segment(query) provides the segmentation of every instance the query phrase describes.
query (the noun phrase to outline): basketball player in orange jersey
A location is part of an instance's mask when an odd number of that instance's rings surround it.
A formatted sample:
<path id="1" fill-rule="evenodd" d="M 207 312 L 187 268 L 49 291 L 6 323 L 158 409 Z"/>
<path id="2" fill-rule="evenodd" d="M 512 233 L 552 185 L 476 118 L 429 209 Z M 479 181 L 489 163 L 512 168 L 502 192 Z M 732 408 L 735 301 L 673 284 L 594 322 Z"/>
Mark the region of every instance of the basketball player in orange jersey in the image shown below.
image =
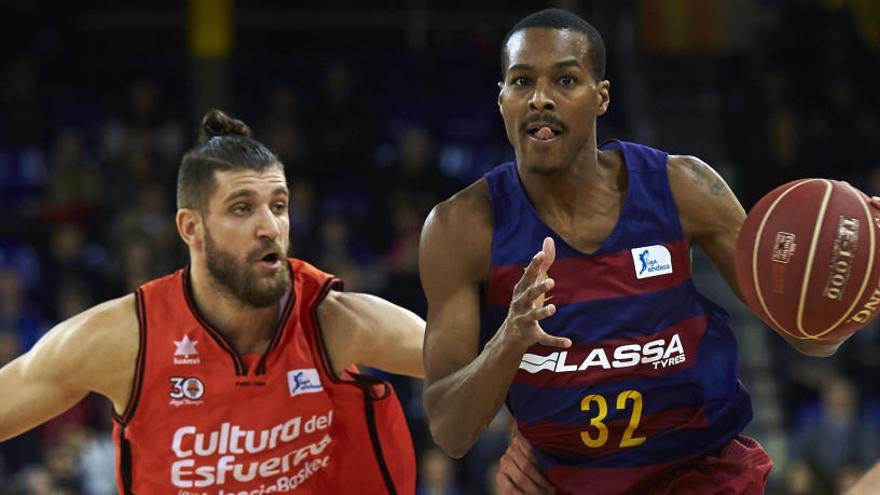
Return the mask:
<path id="1" fill-rule="evenodd" d="M 415 463 L 410 436 L 401 407 L 389 384 L 357 374 L 356 364 L 421 378 L 424 322 L 414 314 L 375 296 L 340 291 L 341 281 L 300 260 L 285 258 L 289 245 L 288 189 L 282 162 L 262 144 L 250 138 L 250 130 L 241 122 L 215 110 L 204 116 L 201 142 L 183 157 L 178 179 L 176 224 L 189 249 L 190 266 L 142 286 L 134 294 L 105 302 L 57 325 L 28 352 L 0 370 L 0 441 L 20 434 L 67 410 L 91 391 L 107 397 L 113 404 L 119 493 L 225 494 L 230 493 L 414 493 Z"/>
<path id="2" fill-rule="evenodd" d="M 449 456 L 463 457 L 505 402 L 533 453 L 541 474 L 522 453 L 510 457 L 534 482 L 520 480 L 519 490 L 503 472 L 497 479 L 511 493 L 552 493 L 551 483 L 559 493 L 613 494 L 618 493 L 762 493 L 772 462 L 758 443 L 740 434 L 753 415 L 748 394 L 736 377 L 737 354 L 728 314 L 696 292 L 690 277 L 690 246 L 702 246 L 735 293 L 734 250 L 745 212 L 720 175 L 696 157 L 670 155 L 638 144 L 615 141 L 597 147 L 596 120 L 609 108 L 611 88 L 604 76 L 605 52 L 600 34 L 580 17 L 559 9 L 547 9 L 524 18 L 508 34 L 502 49 L 502 74 L 498 104 L 517 161 L 500 165 L 431 211 L 420 242 L 420 273 L 429 304 L 426 330 L 424 403 L 434 440 Z M 840 344 L 789 340 L 801 353 L 818 356 L 832 355 Z"/>

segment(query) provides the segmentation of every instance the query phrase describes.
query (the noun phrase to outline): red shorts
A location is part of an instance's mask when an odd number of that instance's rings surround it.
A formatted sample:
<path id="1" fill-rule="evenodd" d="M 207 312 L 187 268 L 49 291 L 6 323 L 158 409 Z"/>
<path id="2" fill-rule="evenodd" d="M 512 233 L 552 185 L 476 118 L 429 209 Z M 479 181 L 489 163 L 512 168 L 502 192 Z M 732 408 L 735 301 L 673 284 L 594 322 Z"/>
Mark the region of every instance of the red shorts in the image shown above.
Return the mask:
<path id="1" fill-rule="evenodd" d="M 548 472 L 559 493 L 569 495 L 589 494 L 668 495 L 763 495 L 767 479 L 772 468 L 772 461 L 759 442 L 747 436 L 738 436 L 714 453 L 664 465 L 639 468 L 606 468 L 592 469 L 587 472 L 577 469 L 555 468 Z"/>

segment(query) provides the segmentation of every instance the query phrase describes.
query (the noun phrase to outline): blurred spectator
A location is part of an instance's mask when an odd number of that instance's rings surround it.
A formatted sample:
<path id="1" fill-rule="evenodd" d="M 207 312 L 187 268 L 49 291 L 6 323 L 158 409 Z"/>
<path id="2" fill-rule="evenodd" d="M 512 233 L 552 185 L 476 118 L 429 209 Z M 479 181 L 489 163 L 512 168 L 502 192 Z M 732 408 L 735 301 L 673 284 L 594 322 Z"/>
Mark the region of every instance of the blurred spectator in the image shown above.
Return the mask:
<path id="1" fill-rule="evenodd" d="M 12 490 L 16 495 L 20 494 L 27 495 L 61 495 L 65 493 L 61 488 L 56 485 L 48 468 L 38 465 L 32 465 L 20 472 L 15 485 L 17 486 Z"/>
<path id="2" fill-rule="evenodd" d="M 84 228 L 81 224 L 72 222 L 56 223 L 52 228 L 44 274 L 41 281 L 41 288 L 44 305 L 50 310 L 50 314 L 57 322 L 62 316 L 58 313 L 62 290 L 69 286 L 75 286 L 86 290 L 85 298 L 92 294 L 94 299 L 105 299 L 114 294 L 106 285 L 105 250 L 97 245 L 88 242 Z"/>
<path id="3" fill-rule="evenodd" d="M 49 178 L 47 215 L 57 220 L 82 220 L 96 208 L 99 200 L 98 195 L 100 188 L 96 169 L 85 162 L 85 154 L 83 138 L 78 132 L 68 130 L 61 133 L 55 142 Z"/>
<path id="4" fill-rule="evenodd" d="M 15 331 L 21 340 L 22 349 L 29 349 L 47 329 L 48 325 L 36 312 L 32 310 L 26 298 L 22 281 L 20 274 L 15 268 L 9 267 L 4 268 L 0 267 L 0 328 Z"/>
<path id="5" fill-rule="evenodd" d="M 10 330 L 0 329 L 0 367 L 12 361 L 16 357 L 23 352 L 21 344 L 21 339 L 16 331 L 9 329 Z"/>
<path id="6" fill-rule="evenodd" d="M 314 253 L 314 239 L 319 223 L 319 208 L 316 202 L 314 185 L 310 180 L 293 176 L 289 177 L 290 199 L 291 249 L 295 256 L 307 259 L 313 259 L 317 257 Z"/>
<path id="7" fill-rule="evenodd" d="M 842 377 L 831 377 L 824 384 L 820 394 L 821 399 L 817 417 L 806 421 L 794 432 L 792 453 L 793 463 L 807 466 L 814 472 L 817 483 L 830 491 L 838 485 L 838 478 L 849 468 L 862 469 L 867 468 L 880 458 L 880 438 L 877 425 L 871 423 L 861 416 L 859 408 L 859 400 L 856 389 L 850 381 Z"/>
<path id="8" fill-rule="evenodd" d="M 427 450 L 419 460 L 420 479 L 416 492 L 417 495 L 458 495 L 462 492 L 455 479 L 455 466 L 452 460 L 436 447 L 432 447 Z"/>

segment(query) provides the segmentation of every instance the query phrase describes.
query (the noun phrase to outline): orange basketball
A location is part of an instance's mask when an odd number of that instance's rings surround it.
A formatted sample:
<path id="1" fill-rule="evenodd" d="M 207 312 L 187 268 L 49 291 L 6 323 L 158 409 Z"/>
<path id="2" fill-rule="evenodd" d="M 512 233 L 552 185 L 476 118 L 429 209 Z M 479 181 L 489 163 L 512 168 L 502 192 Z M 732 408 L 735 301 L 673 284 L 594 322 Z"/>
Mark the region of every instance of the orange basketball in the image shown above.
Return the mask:
<path id="1" fill-rule="evenodd" d="M 779 332 L 798 338 L 834 341 L 851 334 L 877 316 L 880 303 L 880 213 L 865 194 L 846 183 L 827 179 L 803 179 L 782 185 L 763 197 L 749 213 L 738 238 L 735 260 L 737 279 L 747 304 L 766 323 Z"/>

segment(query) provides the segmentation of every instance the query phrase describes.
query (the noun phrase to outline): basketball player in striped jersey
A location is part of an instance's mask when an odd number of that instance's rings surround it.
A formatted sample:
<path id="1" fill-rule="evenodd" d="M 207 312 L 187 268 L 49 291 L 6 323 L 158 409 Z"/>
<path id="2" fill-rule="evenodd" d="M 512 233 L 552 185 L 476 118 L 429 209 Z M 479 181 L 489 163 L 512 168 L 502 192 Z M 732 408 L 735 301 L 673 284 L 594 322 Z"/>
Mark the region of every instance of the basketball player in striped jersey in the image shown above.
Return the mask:
<path id="1" fill-rule="evenodd" d="M 252 139 L 246 125 L 214 110 L 203 119 L 201 143 L 184 155 L 179 173 L 177 227 L 191 254 L 189 267 L 146 284 L 130 295 L 103 303 L 55 326 L 35 347 L 0 370 L 0 442 L 24 432 L 67 410 L 91 391 L 103 395 L 113 403 L 118 493 L 276 493 L 327 494 L 331 493 L 412 494 L 415 490 L 415 462 L 410 435 L 400 404 L 389 384 L 358 373 L 355 363 L 422 378 L 423 319 L 374 295 L 341 292 L 341 281 L 302 261 L 285 257 L 289 246 L 288 190 L 283 165 L 267 147 Z M 505 464 L 510 477 L 526 479 L 513 462 Z"/>
<path id="2" fill-rule="evenodd" d="M 735 293 L 734 249 L 746 213 L 721 177 L 698 158 L 672 155 L 637 144 L 614 140 L 597 147 L 596 118 L 605 113 L 610 102 L 610 83 L 604 79 L 605 55 L 601 35 L 580 17 L 559 9 L 547 9 L 524 18 L 507 35 L 502 50 L 502 73 L 498 104 L 517 161 L 501 165 L 432 210 L 423 230 L 420 246 L 420 273 L 429 304 L 426 333 L 424 402 L 434 440 L 451 456 L 462 457 L 505 402 L 552 488 L 524 455 L 511 456 L 531 478 L 508 492 L 581 494 L 762 493 L 772 464 L 759 443 L 740 434 L 753 415 L 749 395 L 736 377 L 737 349 L 726 312 L 696 292 L 690 273 L 690 246 L 702 246 Z M 840 343 L 816 344 L 795 340 L 790 343 L 807 355 L 831 355 Z M 502 472 L 498 482 L 509 483 Z"/>

